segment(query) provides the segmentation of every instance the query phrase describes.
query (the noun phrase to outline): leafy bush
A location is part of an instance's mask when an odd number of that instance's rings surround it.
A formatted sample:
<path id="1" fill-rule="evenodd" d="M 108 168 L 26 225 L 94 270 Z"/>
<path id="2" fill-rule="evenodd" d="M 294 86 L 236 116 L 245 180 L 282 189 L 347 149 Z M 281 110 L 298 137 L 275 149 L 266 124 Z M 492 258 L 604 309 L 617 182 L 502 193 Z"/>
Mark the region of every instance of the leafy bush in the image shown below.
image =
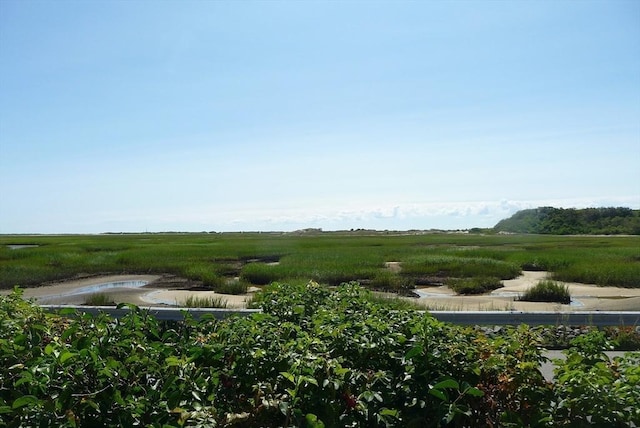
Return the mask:
<path id="1" fill-rule="evenodd" d="M 50 315 L 22 299 L 19 291 L 0 298 L 0 426 L 84 427 L 177 426 L 452 427 L 533 426 L 631 426 L 640 424 L 639 355 L 635 353 L 610 362 L 600 352 L 608 344 L 599 335 L 573 341 L 566 362 L 559 362 L 556 384 L 546 383 L 538 367 L 544 359 L 538 334 L 525 326 L 509 330 L 511 334 L 492 339 L 469 329 L 448 325 L 416 311 L 394 310 L 370 300 L 371 292 L 352 283 L 331 289 L 312 283 L 294 285 L 273 283 L 255 298 L 263 313 L 217 321 L 212 318 L 164 324 L 135 306 L 123 319 L 78 314 Z"/>
<path id="2" fill-rule="evenodd" d="M 640 353 L 629 353 L 623 358 L 617 358 L 612 362 L 602 351 L 611 346 L 602 332 L 593 332 L 573 340 L 571 348 L 565 351 L 567 361 L 558 361 L 558 366 L 555 372 L 556 381 L 555 393 L 563 399 L 552 402 L 551 411 L 555 419 L 555 426 L 596 426 L 619 427 L 638 426 L 640 415 Z"/>
<path id="3" fill-rule="evenodd" d="M 534 286 L 525 291 L 525 292 L 519 299 L 523 301 L 540 302 L 555 302 L 563 304 L 569 304 L 571 300 L 571 296 L 567 285 L 563 285 L 551 280 L 541 280 Z"/>

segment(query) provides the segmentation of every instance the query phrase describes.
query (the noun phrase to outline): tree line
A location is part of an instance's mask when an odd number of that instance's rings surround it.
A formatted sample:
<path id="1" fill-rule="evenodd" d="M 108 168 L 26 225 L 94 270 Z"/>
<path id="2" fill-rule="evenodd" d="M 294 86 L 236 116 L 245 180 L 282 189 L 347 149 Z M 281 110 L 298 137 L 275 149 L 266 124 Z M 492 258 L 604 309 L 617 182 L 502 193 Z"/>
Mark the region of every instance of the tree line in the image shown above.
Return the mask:
<path id="1" fill-rule="evenodd" d="M 509 218 L 501 220 L 494 227 L 495 232 L 546 234 L 557 234 L 561 235 L 574 234 L 603 234 L 607 235 L 624 234 L 640 235 L 640 210 L 634 210 L 624 207 L 587 208 L 583 209 L 544 207 L 519 211 Z"/>

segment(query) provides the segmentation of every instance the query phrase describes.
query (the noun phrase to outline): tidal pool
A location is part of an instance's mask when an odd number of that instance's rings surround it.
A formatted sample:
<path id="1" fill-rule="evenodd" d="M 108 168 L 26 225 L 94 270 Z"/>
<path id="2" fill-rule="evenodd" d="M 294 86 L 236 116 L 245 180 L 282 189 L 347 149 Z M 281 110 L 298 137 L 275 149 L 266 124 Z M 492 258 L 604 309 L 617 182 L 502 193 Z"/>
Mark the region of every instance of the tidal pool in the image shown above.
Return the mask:
<path id="1" fill-rule="evenodd" d="M 13 250 L 29 248 L 35 248 L 40 246 L 36 244 L 9 244 L 5 246 L 8 247 L 6 248 Z"/>
<path id="2" fill-rule="evenodd" d="M 44 303 L 61 298 L 65 297 L 78 296 L 100 292 L 113 289 L 132 289 L 139 288 L 149 283 L 149 281 L 141 280 L 128 280 L 124 281 L 115 281 L 89 285 L 60 293 L 50 294 L 38 297 L 39 303 Z"/>

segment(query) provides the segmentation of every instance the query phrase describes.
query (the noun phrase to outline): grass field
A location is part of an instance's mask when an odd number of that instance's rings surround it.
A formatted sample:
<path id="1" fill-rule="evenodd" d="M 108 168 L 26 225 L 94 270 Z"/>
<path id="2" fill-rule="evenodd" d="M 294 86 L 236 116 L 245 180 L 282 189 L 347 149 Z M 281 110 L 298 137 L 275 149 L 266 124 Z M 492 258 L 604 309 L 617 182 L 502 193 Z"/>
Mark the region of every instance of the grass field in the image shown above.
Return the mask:
<path id="1" fill-rule="evenodd" d="M 556 280 L 635 288 L 640 287 L 640 236 L 566 236 L 451 234 L 406 234 L 383 232 L 365 234 L 360 232 L 319 232 L 314 234 L 270 233 L 131 234 L 36 236 L 0 236 L 0 288 L 11 288 L 16 285 L 27 287 L 50 281 L 69 279 L 79 274 L 117 273 L 172 274 L 199 281 L 213 289 L 223 289 L 228 283 L 227 278 L 240 277 L 244 285 L 315 280 L 319 283 L 333 285 L 349 281 L 358 281 L 364 285 L 393 291 L 429 283 L 450 283 L 470 278 L 510 279 L 518 276 L 522 269 L 551 271 Z M 401 270 L 393 273 L 384 264 L 391 261 L 400 262 Z M 36 245 L 13 250 L 10 245 Z"/>

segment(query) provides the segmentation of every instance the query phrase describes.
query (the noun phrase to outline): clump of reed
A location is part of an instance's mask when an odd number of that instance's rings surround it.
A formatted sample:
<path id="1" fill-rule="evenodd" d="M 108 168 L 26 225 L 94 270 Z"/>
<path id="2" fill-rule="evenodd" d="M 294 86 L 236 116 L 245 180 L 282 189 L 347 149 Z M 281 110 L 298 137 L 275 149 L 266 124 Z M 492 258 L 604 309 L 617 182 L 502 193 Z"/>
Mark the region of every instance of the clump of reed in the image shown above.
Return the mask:
<path id="1" fill-rule="evenodd" d="M 518 298 L 522 301 L 539 302 L 551 302 L 565 304 L 569 304 L 571 301 L 571 296 L 567 285 L 564 285 L 551 280 L 541 280 L 534 286 L 525 291 L 523 295 Z"/>
<path id="2" fill-rule="evenodd" d="M 222 297 L 216 296 L 199 296 L 191 295 L 186 298 L 184 302 L 184 307 L 193 308 L 227 308 L 228 304 L 227 300 Z"/>
<path id="3" fill-rule="evenodd" d="M 93 293 L 89 295 L 85 298 L 85 305 L 92 306 L 111 306 L 116 304 L 111 297 L 106 293 L 100 292 L 96 292 L 98 293 Z"/>

